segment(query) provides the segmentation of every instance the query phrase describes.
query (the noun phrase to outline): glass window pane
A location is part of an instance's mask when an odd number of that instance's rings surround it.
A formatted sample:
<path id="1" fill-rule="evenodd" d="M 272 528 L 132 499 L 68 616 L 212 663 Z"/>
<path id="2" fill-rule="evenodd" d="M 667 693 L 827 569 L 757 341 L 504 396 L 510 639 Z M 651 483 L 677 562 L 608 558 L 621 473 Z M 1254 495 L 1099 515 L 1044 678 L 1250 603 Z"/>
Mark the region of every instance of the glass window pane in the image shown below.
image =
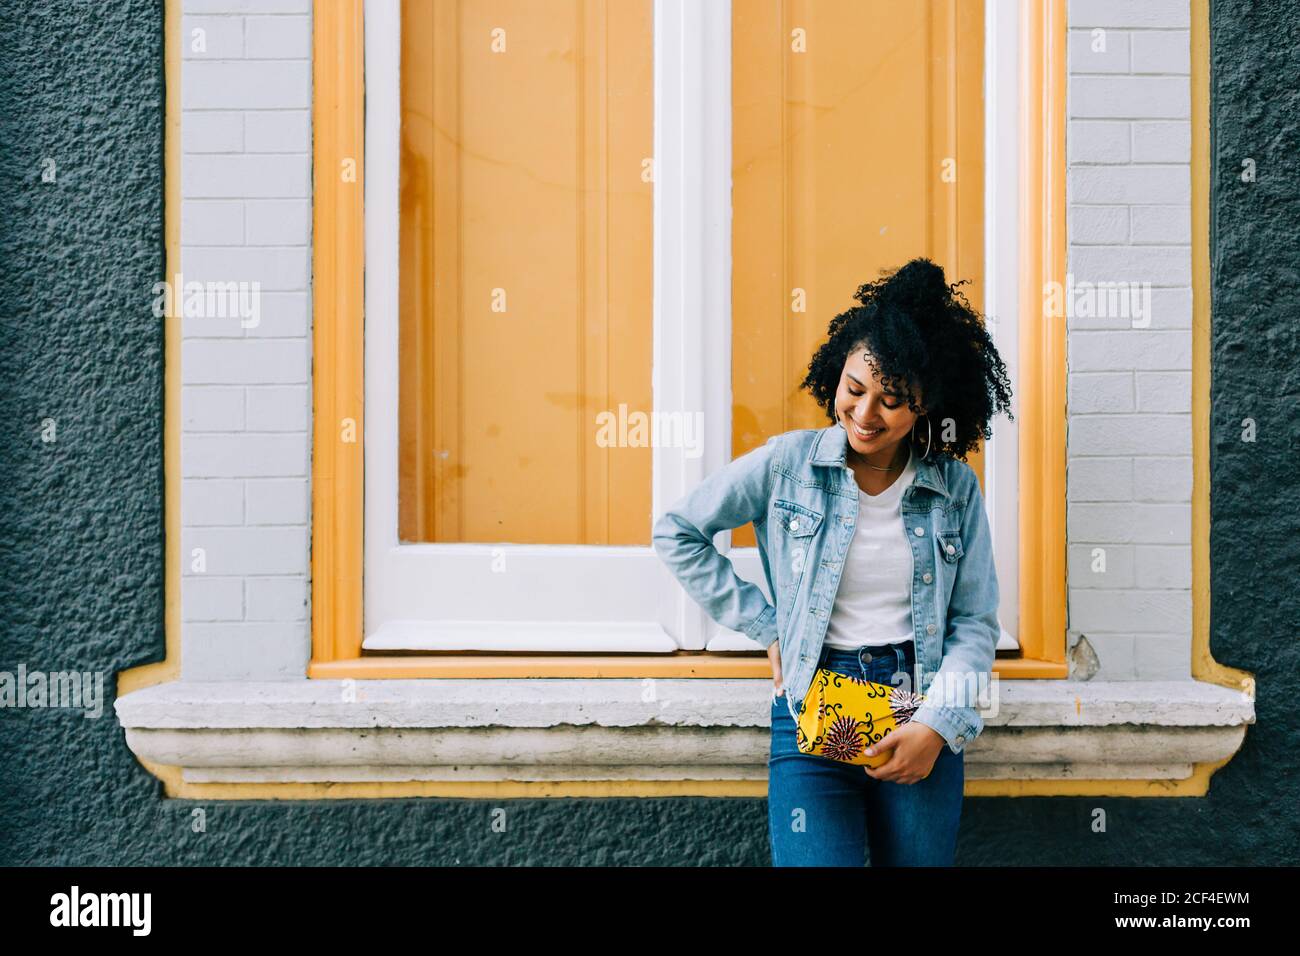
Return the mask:
<path id="1" fill-rule="evenodd" d="M 650 544 L 652 448 L 636 444 L 635 418 L 652 410 L 652 188 L 648 167 L 653 141 L 652 0 L 405 0 L 402 6 L 401 248 L 399 537 L 405 541 L 582 544 Z"/>

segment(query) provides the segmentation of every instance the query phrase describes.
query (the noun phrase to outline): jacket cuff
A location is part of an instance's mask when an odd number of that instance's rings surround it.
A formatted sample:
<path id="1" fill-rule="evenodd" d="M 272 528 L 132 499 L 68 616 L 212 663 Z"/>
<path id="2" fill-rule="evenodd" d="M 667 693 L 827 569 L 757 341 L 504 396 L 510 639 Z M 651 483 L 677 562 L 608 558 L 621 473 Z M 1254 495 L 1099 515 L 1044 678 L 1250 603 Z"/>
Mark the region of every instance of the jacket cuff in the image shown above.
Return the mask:
<path id="1" fill-rule="evenodd" d="M 764 609 L 759 615 L 745 630 L 745 634 L 765 649 L 771 646 L 779 637 L 776 626 L 776 611 L 771 605 L 766 605 Z"/>
<path id="2" fill-rule="evenodd" d="M 923 704 L 912 716 L 911 721 L 926 725 L 941 735 L 953 753 L 960 753 L 966 745 L 978 736 L 980 728 L 970 715 L 971 708 L 957 708 L 932 704 Z"/>

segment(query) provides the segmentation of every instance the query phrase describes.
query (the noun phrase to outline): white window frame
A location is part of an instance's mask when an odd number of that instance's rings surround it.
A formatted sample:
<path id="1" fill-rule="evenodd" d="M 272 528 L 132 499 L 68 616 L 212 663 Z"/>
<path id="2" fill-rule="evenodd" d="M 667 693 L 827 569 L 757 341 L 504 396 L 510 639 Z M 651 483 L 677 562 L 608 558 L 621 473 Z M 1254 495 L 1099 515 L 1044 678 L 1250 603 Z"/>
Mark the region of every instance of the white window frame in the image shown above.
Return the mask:
<path id="1" fill-rule="evenodd" d="M 1019 486 L 1018 482 L 1019 360 L 1019 225 L 1020 89 L 1019 46 L 1020 4 L 985 0 L 985 314 L 994 343 L 1007 368 L 1013 392 L 1011 410 L 1017 421 L 1001 418 L 993 423 L 993 436 L 985 444 L 985 488 L 1000 595 L 999 615 L 1002 631 L 997 650 L 1019 650 Z"/>
<path id="2" fill-rule="evenodd" d="M 615 546 L 464 543 L 401 544 L 397 537 L 398 447 L 398 283 L 400 95 L 400 5 L 398 0 L 365 0 L 366 171 L 364 649 L 631 652 L 756 650 L 753 640 L 715 624 L 673 580 L 650 546 Z M 704 453 L 667 445 L 653 447 L 652 510 L 655 516 L 731 458 L 731 0 L 703 4 L 689 0 L 654 0 L 653 406 L 656 416 L 701 416 Z M 1007 473 L 1014 479 L 1014 434 L 989 446 L 990 515 L 994 515 L 1000 579 L 1008 564 L 1015 577 L 1014 499 L 1002 495 Z M 1010 147 L 1011 179 L 1003 178 L 1004 155 L 989 186 L 996 194 L 996 238 L 985 239 L 989 252 L 1015 237 L 1015 218 L 1002 218 L 1007 201 L 1015 203 L 1015 149 Z M 986 269 L 990 317 L 1015 314 L 1014 255 Z M 756 547 L 730 550 L 730 531 L 717 542 L 741 576 L 767 591 Z M 1014 337 L 1014 320 L 997 331 Z"/>

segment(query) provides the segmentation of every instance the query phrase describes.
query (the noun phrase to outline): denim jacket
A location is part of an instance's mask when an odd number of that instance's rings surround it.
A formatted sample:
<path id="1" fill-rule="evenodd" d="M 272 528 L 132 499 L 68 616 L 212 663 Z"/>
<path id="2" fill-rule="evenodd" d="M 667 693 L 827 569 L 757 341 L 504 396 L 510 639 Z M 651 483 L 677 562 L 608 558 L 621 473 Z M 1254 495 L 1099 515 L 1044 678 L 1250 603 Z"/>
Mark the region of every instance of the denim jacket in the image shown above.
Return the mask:
<path id="1" fill-rule="evenodd" d="M 653 548 L 692 598 L 721 626 L 746 634 L 764 648 L 779 640 L 784 691 L 791 714 L 797 718 L 814 675 L 857 518 L 859 487 L 846 459 L 848 436 L 839 423 L 820 429 L 797 429 L 777 435 L 707 477 L 660 516 L 653 528 Z M 911 604 L 916 663 L 910 688 L 927 697 L 911 719 L 934 728 L 957 754 L 984 729 L 975 690 L 988 686 L 1000 631 L 999 596 L 990 529 L 977 476 L 966 463 L 936 454 L 926 461 L 914 454 L 917 474 L 901 498 L 901 527 L 914 556 Z M 774 608 L 757 585 L 742 579 L 711 541 L 718 532 L 743 526 L 752 521 L 769 593 L 776 596 Z"/>

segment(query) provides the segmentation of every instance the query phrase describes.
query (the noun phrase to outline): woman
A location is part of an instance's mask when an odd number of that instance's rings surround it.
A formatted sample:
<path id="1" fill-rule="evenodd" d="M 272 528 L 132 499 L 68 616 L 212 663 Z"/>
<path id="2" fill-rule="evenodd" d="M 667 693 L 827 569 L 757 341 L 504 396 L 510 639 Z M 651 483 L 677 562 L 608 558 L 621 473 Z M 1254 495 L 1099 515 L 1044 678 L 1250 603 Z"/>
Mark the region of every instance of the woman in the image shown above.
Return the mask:
<path id="1" fill-rule="evenodd" d="M 987 423 L 997 411 L 1011 412 L 1006 371 L 982 321 L 935 263 L 918 258 L 854 293 L 860 303 L 830 321 L 827 341 L 815 352 L 803 385 L 824 408 L 833 425 L 778 434 L 708 477 L 658 519 L 653 546 L 692 598 L 723 626 L 745 633 L 767 649 L 773 675 L 769 769 L 769 822 L 773 865 L 862 865 L 868 848 L 873 865 L 952 865 L 964 786 L 964 747 L 983 730 L 974 696 L 989 683 L 998 635 L 998 588 L 988 523 L 978 480 L 964 460 L 980 439 L 992 437 Z M 923 698 L 911 717 L 867 751 L 889 755 L 876 769 L 801 752 L 796 743 L 796 720 L 817 668 L 919 691 Z M 757 586 L 740 578 L 711 544 L 714 533 L 753 522 L 773 607 Z"/>

